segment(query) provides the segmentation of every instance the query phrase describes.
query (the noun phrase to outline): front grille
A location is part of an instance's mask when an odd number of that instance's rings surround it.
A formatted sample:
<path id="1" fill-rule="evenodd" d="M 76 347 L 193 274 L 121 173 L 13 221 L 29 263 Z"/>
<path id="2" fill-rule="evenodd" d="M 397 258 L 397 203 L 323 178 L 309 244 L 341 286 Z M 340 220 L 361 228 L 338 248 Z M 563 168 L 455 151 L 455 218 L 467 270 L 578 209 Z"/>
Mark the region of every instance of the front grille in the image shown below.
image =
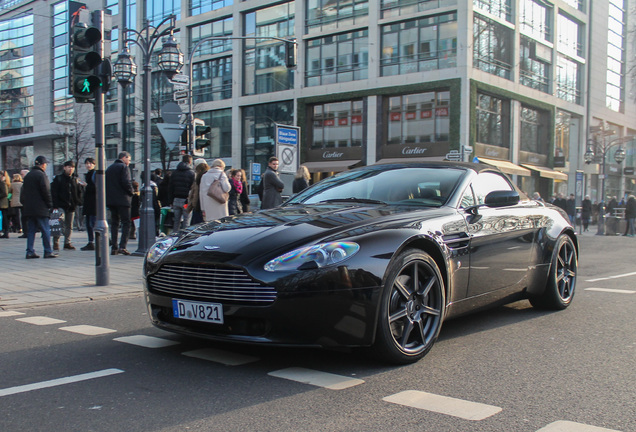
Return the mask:
<path id="1" fill-rule="evenodd" d="M 194 265 L 166 264 L 160 268 L 158 272 L 148 277 L 148 288 L 150 292 L 163 295 L 182 297 L 190 297 L 206 301 L 213 301 L 238 304 L 246 304 L 255 305 L 272 303 L 276 298 L 276 290 L 253 280 L 242 269 L 225 267 L 219 267 L 211 265 Z"/>

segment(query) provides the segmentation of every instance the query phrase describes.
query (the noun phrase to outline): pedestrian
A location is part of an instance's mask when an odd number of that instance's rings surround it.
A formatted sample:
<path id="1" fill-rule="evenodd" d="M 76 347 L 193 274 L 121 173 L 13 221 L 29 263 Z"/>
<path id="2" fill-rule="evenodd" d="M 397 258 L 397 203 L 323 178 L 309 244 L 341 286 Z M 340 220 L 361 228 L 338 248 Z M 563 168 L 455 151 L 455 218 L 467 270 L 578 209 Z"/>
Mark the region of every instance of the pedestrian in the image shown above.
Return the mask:
<path id="1" fill-rule="evenodd" d="M 636 213 L 636 197 L 633 195 L 629 195 L 626 203 L 625 218 L 627 222 L 626 231 L 624 235 L 630 237 L 634 237 L 635 233 Z"/>
<path id="2" fill-rule="evenodd" d="M 49 215 L 53 206 L 49 180 L 46 174 L 46 169 L 48 165 L 48 160 L 43 156 L 37 156 L 34 162 L 34 165 L 26 176 L 25 175 L 21 193 L 21 202 L 23 206 L 23 212 L 26 218 L 27 224 L 27 240 L 26 259 L 40 258 L 40 256 L 35 253 L 34 246 L 36 232 L 40 230 L 42 234 L 42 242 L 44 250 L 44 258 L 56 258 L 51 246 L 50 235 Z"/>
<path id="3" fill-rule="evenodd" d="M 241 204 L 243 213 L 246 213 L 250 211 L 249 207 L 251 203 L 248 192 L 248 189 L 246 181 L 247 177 L 246 178 L 246 173 L 244 169 L 240 169 L 241 173 L 242 183 L 242 191 L 239 197 L 239 200 Z"/>
<path id="4" fill-rule="evenodd" d="M 263 197 L 261 205 L 262 210 L 276 207 L 282 203 L 282 196 L 281 194 L 284 188 L 284 184 L 281 180 L 278 172 L 279 160 L 275 157 L 270 157 L 268 161 L 268 166 L 263 176 Z"/>
<path id="5" fill-rule="evenodd" d="M 532 199 L 536 201 L 542 202 L 544 201 L 541 196 L 539 192 L 534 192 L 532 195 Z"/>
<path id="6" fill-rule="evenodd" d="M 73 222 L 76 208 L 79 204 L 80 200 L 76 178 L 73 174 L 75 170 L 75 163 L 71 160 L 63 163 L 63 171 L 60 175 L 55 176 L 51 185 L 51 191 L 54 208 L 59 210 L 64 216 L 63 234 L 65 239 L 63 249 L 76 250 L 71 241 Z M 54 236 L 53 241 L 53 250 L 59 250 L 59 236 Z"/>
<path id="7" fill-rule="evenodd" d="M 309 186 L 310 174 L 306 166 L 300 165 L 295 175 L 295 178 L 292 185 L 292 192 L 295 194 L 305 189 Z"/>
<path id="8" fill-rule="evenodd" d="M 80 249 L 83 251 L 91 251 L 95 250 L 94 241 L 94 231 L 96 220 L 97 207 L 96 174 L 95 168 L 96 166 L 95 158 L 89 157 L 85 159 L 85 167 L 87 171 L 85 174 L 84 199 L 83 201 L 82 212 L 85 219 L 85 225 L 88 237 L 88 243 Z"/>
<path id="9" fill-rule="evenodd" d="M 572 192 L 572 195 L 571 193 L 566 201 L 566 205 L 565 209 L 570 221 L 572 225 L 575 225 L 576 221 L 576 201 L 575 196 Z"/>
<path id="10" fill-rule="evenodd" d="M 566 201 L 563 194 L 562 193 L 558 193 L 557 196 L 553 202 L 554 205 L 566 211 Z"/>
<path id="11" fill-rule="evenodd" d="M 106 204 L 110 211 L 111 215 L 111 255 L 130 255 L 130 252 L 126 249 L 130 230 L 131 216 L 130 218 L 131 205 L 131 201 L 133 193 L 132 183 L 128 166 L 131 159 L 130 153 L 124 151 L 119 153 L 118 158 L 107 169 L 105 174 L 106 192 Z M 121 222 L 122 228 L 121 239 L 118 247 L 118 238 L 120 223 Z"/>
<path id="12" fill-rule="evenodd" d="M 188 155 L 183 155 L 182 160 L 170 177 L 169 190 L 172 203 L 173 215 L 173 231 L 178 231 L 189 226 L 192 213 L 184 210 L 191 204 L 188 200 L 188 196 L 195 179 L 195 174 L 192 165 L 192 156 Z"/>
<path id="13" fill-rule="evenodd" d="M 604 214 L 609 216 L 613 216 L 614 214 L 614 210 L 618 207 L 618 203 L 616 195 L 611 197 L 607 197 L 610 198 L 605 209 Z"/>
<path id="14" fill-rule="evenodd" d="M 19 173 L 13 174 L 13 176 L 10 191 L 11 197 L 10 206 L 13 210 L 12 221 L 17 233 L 23 234 L 17 238 L 26 238 L 26 227 L 24 221 L 24 217 L 22 213 L 22 205 L 20 201 L 21 191 L 23 184 L 23 177 Z"/>
<path id="15" fill-rule="evenodd" d="M 9 176 L 6 171 L 0 171 L 0 209 L 2 222 L 0 227 L 2 230 L 2 234 L 0 238 L 9 238 L 10 221 L 9 210 L 9 193 L 11 185 Z"/>
<path id="16" fill-rule="evenodd" d="M 229 194 L 228 207 L 228 211 L 230 215 L 235 215 L 239 214 L 243 212 L 243 206 L 241 200 L 241 196 L 244 190 L 244 184 L 242 180 L 242 169 L 233 169 L 230 173 L 230 180 L 231 188 Z"/>
<path id="17" fill-rule="evenodd" d="M 202 176 L 209 170 L 209 166 L 204 159 L 198 159 L 194 161 L 195 169 L 195 180 L 192 185 L 190 191 L 188 198 L 188 206 L 185 210 L 192 214 L 189 224 L 194 225 L 203 222 L 201 206 L 199 195 L 199 190 Z"/>
<path id="18" fill-rule="evenodd" d="M 228 215 L 228 202 L 221 203 L 208 195 L 208 191 L 211 185 L 215 180 L 219 180 L 221 184 L 221 188 L 223 192 L 230 192 L 231 186 L 226 174 L 224 173 L 225 163 L 220 159 L 215 159 L 212 163 L 211 168 L 201 177 L 201 181 L 199 189 L 199 197 L 202 210 L 202 216 L 205 221 L 210 221 L 222 218 Z"/>
<path id="19" fill-rule="evenodd" d="M 157 190 L 157 197 L 159 204 L 159 208 L 167 207 L 171 207 L 172 203 L 172 198 L 169 193 L 172 171 L 166 171 L 162 179 L 158 182 L 151 179 L 156 184 Z M 142 177 L 143 180 L 146 177 Z"/>
<path id="20" fill-rule="evenodd" d="M 584 232 L 589 231 L 588 227 L 590 222 L 590 220 L 592 213 L 592 203 L 589 195 L 586 195 L 582 203 L 581 216 Z"/>

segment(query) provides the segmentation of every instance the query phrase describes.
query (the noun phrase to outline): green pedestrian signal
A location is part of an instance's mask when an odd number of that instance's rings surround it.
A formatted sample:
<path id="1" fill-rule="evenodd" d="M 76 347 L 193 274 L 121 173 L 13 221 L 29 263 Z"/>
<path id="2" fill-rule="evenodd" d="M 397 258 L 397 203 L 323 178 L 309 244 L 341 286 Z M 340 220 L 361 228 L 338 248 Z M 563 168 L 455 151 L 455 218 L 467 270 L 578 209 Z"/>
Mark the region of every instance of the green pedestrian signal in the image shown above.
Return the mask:
<path id="1" fill-rule="evenodd" d="M 90 27 L 85 23 L 78 23 L 72 27 L 70 37 L 70 92 L 78 103 L 92 103 L 95 99 L 95 91 L 103 84 L 97 73 L 96 69 L 102 62 L 101 56 L 98 52 L 98 44 L 101 44 L 102 36 L 100 30 L 95 27 Z"/>

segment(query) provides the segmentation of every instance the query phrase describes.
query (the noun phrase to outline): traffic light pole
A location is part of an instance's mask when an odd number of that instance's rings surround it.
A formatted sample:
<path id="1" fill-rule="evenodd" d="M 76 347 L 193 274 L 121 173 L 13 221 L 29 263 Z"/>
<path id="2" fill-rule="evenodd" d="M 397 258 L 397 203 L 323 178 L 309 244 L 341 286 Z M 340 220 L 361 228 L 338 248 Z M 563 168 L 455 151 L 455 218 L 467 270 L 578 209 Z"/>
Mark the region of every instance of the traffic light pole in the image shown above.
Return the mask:
<path id="1" fill-rule="evenodd" d="M 105 191 L 105 162 L 104 139 L 104 103 L 102 87 L 98 86 L 94 93 L 95 97 L 94 107 L 95 121 L 96 171 L 95 181 L 96 185 L 96 220 L 94 229 L 96 249 L 95 247 L 96 269 L 96 286 L 109 286 L 109 230 L 106 218 Z M 92 13 L 92 17 L 93 25 L 99 29 L 102 34 L 104 33 L 103 22 L 104 13 L 101 9 Z M 102 39 L 97 45 L 97 51 L 101 58 L 103 55 L 103 48 L 104 44 Z"/>

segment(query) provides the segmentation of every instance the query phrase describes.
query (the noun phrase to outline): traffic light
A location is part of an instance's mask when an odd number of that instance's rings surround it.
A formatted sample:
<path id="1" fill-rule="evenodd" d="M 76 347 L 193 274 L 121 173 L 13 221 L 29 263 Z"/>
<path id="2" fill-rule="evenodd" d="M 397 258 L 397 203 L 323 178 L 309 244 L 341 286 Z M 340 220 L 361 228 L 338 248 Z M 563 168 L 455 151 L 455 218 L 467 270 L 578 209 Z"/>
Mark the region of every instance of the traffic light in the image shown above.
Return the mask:
<path id="1" fill-rule="evenodd" d="M 211 127 L 205 124 L 204 120 L 198 119 L 194 119 L 194 145 L 193 154 L 197 156 L 202 156 L 205 152 L 205 148 L 209 147 L 211 143 L 210 139 L 205 136 L 211 131 Z"/>
<path id="2" fill-rule="evenodd" d="M 285 63 L 287 68 L 292 68 L 296 67 L 297 63 L 296 56 L 297 46 L 295 42 L 291 41 L 285 41 Z"/>
<path id="3" fill-rule="evenodd" d="M 95 90 L 102 85 L 102 81 L 94 70 L 102 63 L 101 55 L 98 53 L 96 45 L 101 41 L 102 37 L 100 30 L 95 27 L 90 27 L 85 23 L 79 23 L 74 25 L 71 32 L 70 49 L 70 92 L 74 97 L 78 103 L 90 103 L 94 101 L 95 95 Z"/>

